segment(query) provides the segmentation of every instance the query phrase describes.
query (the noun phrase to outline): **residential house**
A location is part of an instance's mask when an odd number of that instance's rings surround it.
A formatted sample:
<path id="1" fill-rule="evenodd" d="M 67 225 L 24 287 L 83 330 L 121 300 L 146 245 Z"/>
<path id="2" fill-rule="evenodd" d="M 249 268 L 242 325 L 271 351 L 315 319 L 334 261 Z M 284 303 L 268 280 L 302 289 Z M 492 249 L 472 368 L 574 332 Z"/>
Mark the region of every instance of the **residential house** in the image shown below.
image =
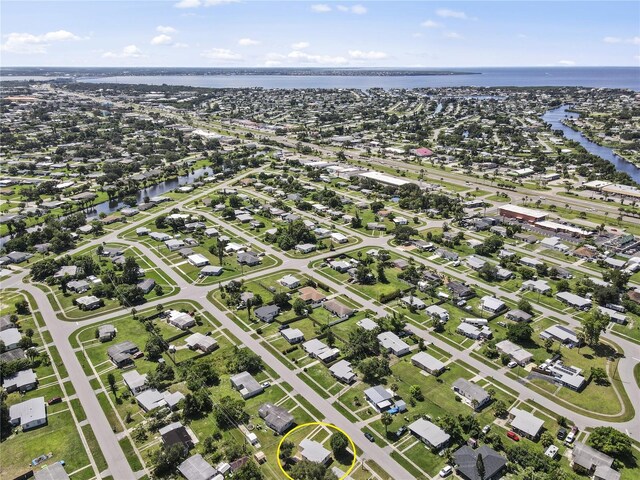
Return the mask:
<path id="1" fill-rule="evenodd" d="M 502 354 L 508 355 L 511 359 L 520 365 L 524 366 L 533 360 L 533 355 L 529 352 L 523 349 L 519 346 L 508 340 L 504 340 L 497 343 L 495 348 Z"/>
<path id="2" fill-rule="evenodd" d="M 194 266 L 199 268 L 209 264 L 210 263 L 208 258 L 201 254 L 192 254 L 187 257 L 187 259 L 188 263 Z"/>
<path id="3" fill-rule="evenodd" d="M 224 268 L 220 266 L 216 266 L 208 265 L 201 269 L 199 276 L 205 277 L 206 276 L 218 276 L 222 274 L 224 270 Z"/>
<path id="4" fill-rule="evenodd" d="M 507 308 L 506 304 L 502 301 L 494 297 L 490 296 L 483 296 L 481 299 L 481 305 L 483 310 L 488 312 L 492 314 L 496 314 Z"/>
<path id="5" fill-rule="evenodd" d="M 416 437 L 431 449 L 438 451 L 447 446 L 450 440 L 450 435 L 433 423 L 423 418 L 420 418 L 407 426 L 408 430 Z"/>
<path id="6" fill-rule="evenodd" d="M 181 446 L 186 452 L 194 447 L 194 443 L 186 427 L 179 422 L 174 422 L 164 427 L 160 428 L 158 432 L 161 437 L 163 445 L 167 449 L 177 445 Z"/>
<path id="7" fill-rule="evenodd" d="M 436 376 L 443 372 L 445 368 L 445 364 L 439 360 L 425 352 L 420 352 L 415 354 L 411 359 L 412 364 L 432 375 Z"/>
<path id="8" fill-rule="evenodd" d="M 290 344 L 295 344 L 300 343 L 304 341 L 304 335 L 302 331 L 296 328 L 288 328 L 280 331 L 282 337 L 286 339 Z"/>
<path id="9" fill-rule="evenodd" d="M 573 469 L 589 475 L 594 474 L 598 467 L 606 467 L 611 468 L 613 464 L 613 458 L 581 442 L 575 441 L 571 454 L 571 458 Z"/>
<path id="10" fill-rule="evenodd" d="M 137 283 L 137 287 L 141 289 L 144 294 L 148 294 L 149 293 L 155 288 L 156 284 L 155 280 L 151 278 L 146 278 Z"/>
<path id="11" fill-rule="evenodd" d="M 534 317 L 528 313 L 518 309 L 514 309 L 506 313 L 505 318 L 517 322 L 529 322 Z"/>
<path id="12" fill-rule="evenodd" d="M 239 391 L 243 399 L 251 398 L 263 392 L 264 389 L 249 372 L 245 371 L 237 374 L 230 377 L 230 381 L 233 388 Z"/>
<path id="13" fill-rule="evenodd" d="M 10 328 L 0 332 L 0 341 L 4 344 L 5 350 L 9 351 L 17 348 L 22 338 L 20 331 L 16 328 Z"/>
<path id="14" fill-rule="evenodd" d="M 460 378 L 453 382 L 453 390 L 465 400 L 476 410 L 482 409 L 486 404 L 490 402 L 491 398 L 490 396 L 482 387 L 463 378 Z"/>
<path id="15" fill-rule="evenodd" d="M 378 386 L 371 387 L 365 390 L 364 393 L 366 399 L 376 410 L 380 412 L 384 411 L 393 406 L 393 393 L 385 388 L 381 385 L 376 385 Z"/>
<path id="16" fill-rule="evenodd" d="M 316 289 L 316 288 L 309 286 L 300 289 L 298 293 L 299 293 L 299 298 L 309 305 L 313 308 L 316 308 L 322 305 L 322 303 L 326 300 L 326 296 Z"/>
<path id="17" fill-rule="evenodd" d="M 11 393 L 16 391 L 23 394 L 28 391 L 36 389 L 38 384 L 37 376 L 33 369 L 28 369 L 19 371 L 10 376 L 5 376 L 1 386 L 6 390 L 7 393 Z"/>
<path id="18" fill-rule="evenodd" d="M 93 310 L 99 308 L 103 305 L 103 300 L 95 296 L 85 296 L 77 298 L 73 302 L 82 310 Z"/>
<path id="19" fill-rule="evenodd" d="M 426 313 L 433 318 L 438 319 L 442 323 L 446 323 L 449 319 L 449 312 L 441 306 L 435 305 L 431 305 L 425 309 Z"/>
<path id="20" fill-rule="evenodd" d="M 346 360 L 340 360 L 331 366 L 329 369 L 332 375 L 338 380 L 348 384 L 352 383 L 357 377 L 353 370 L 350 362 Z"/>
<path id="21" fill-rule="evenodd" d="M 296 288 L 300 286 L 300 282 L 297 278 L 292 275 L 287 275 L 283 277 L 279 280 L 280 284 L 290 289 L 292 289 Z"/>
<path id="22" fill-rule="evenodd" d="M 218 475 L 218 471 L 204 459 L 201 454 L 196 454 L 186 459 L 178 466 L 178 470 L 186 480 L 215 480 Z"/>
<path id="23" fill-rule="evenodd" d="M 345 320 L 352 316 L 355 312 L 355 310 L 345 305 L 334 299 L 324 301 L 323 307 L 328 311 L 340 319 Z"/>
<path id="24" fill-rule="evenodd" d="M 579 346 L 580 342 L 578 338 L 576 333 L 572 330 L 564 326 L 558 325 L 552 325 L 540 333 L 540 337 L 545 340 L 550 338 L 551 339 L 570 346 L 571 347 Z"/>
<path id="25" fill-rule="evenodd" d="M 307 341 L 302 344 L 303 350 L 308 353 L 311 357 L 316 358 L 326 363 L 331 361 L 335 359 L 340 354 L 339 349 L 330 347 L 325 344 L 321 341 L 317 339 L 312 339 Z"/>
<path id="26" fill-rule="evenodd" d="M 421 310 L 426 308 L 426 304 L 420 299 L 414 296 L 405 296 L 399 300 L 409 308 L 413 308 L 417 310 Z"/>
<path id="27" fill-rule="evenodd" d="M 47 423 L 47 411 L 44 397 L 37 397 L 9 406 L 9 418 L 10 424 L 14 427 L 20 425 L 23 431 L 27 431 Z"/>
<path id="28" fill-rule="evenodd" d="M 535 416 L 530 412 L 516 408 L 512 408 L 509 413 L 510 423 L 512 430 L 525 437 L 535 441 L 542 430 L 545 421 Z"/>
<path id="29" fill-rule="evenodd" d="M 327 464 L 331 458 L 331 452 L 323 447 L 322 444 L 316 441 L 305 438 L 299 444 L 300 457 L 305 460 L 312 462 L 323 464 Z"/>
<path id="30" fill-rule="evenodd" d="M 276 305 L 264 305 L 254 310 L 254 315 L 259 319 L 264 322 L 269 323 L 273 322 L 275 318 L 280 314 L 280 308 Z"/>
<path id="31" fill-rule="evenodd" d="M 477 327 L 469 323 L 463 322 L 457 327 L 456 332 L 474 340 L 481 340 L 493 337 L 492 336 L 492 332 L 488 326 Z"/>
<path id="32" fill-rule="evenodd" d="M 293 416 L 289 411 L 282 407 L 274 405 L 271 403 L 264 403 L 259 407 L 258 412 L 259 416 L 264 420 L 266 425 L 277 433 L 281 435 L 294 425 L 295 421 Z"/>
<path id="33" fill-rule="evenodd" d="M 131 356 L 139 352 L 139 348 L 131 341 L 125 341 L 114 345 L 107 350 L 107 354 L 109 358 L 114 364 L 116 367 L 121 368 L 133 364 L 133 360 Z"/>
<path id="34" fill-rule="evenodd" d="M 465 444 L 454 453 L 454 461 L 458 475 L 465 480 L 495 480 L 501 477 L 506 467 L 507 460 L 485 444 L 475 450 Z M 482 458 L 483 471 L 479 471 L 479 464 L 478 457 Z"/>
<path id="35" fill-rule="evenodd" d="M 147 374 L 141 374 L 136 370 L 130 370 L 122 374 L 122 378 L 125 384 L 134 396 L 147 389 L 148 388 L 147 381 Z"/>
<path id="36" fill-rule="evenodd" d="M 257 253 L 249 251 L 244 252 L 238 252 L 236 258 L 238 263 L 242 265 L 246 265 L 252 267 L 260 264 L 261 260 Z"/>
<path id="37" fill-rule="evenodd" d="M 383 332 L 377 335 L 378 340 L 383 350 L 390 352 L 397 356 L 401 356 L 409 353 L 410 349 L 409 345 L 401 339 L 393 332 L 387 331 L 388 332 Z"/>
<path id="38" fill-rule="evenodd" d="M 217 348 L 218 344 L 216 340 L 212 337 L 203 334 L 198 332 L 196 332 L 186 337 L 185 342 L 189 349 L 194 350 L 199 350 L 204 353 L 211 352 Z"/>
<path id="39" fill-rule="evenodd" d="M 171 310 L 166 313 L 166 321 L 170 324 L 181 330 L 186 330 L 196 325 L 195 319 L 190 315 L 186 313 L 175 310 Z"/>
<path id="40" fill-rule="evenodd" d="M 467 299 L 471 298 L 475 296 L 475 292 L 472 288 L 468 286 L 463 283 L 455 281 L 450 281 L 446 286 L 453 295 L 455 299 Z"/>
<path id="41" fill-rule="evenodd" d="M 585 311 L 591 309 L 592 304 L 591 300 L 569 292 L 557 292 L 556 296 L 560 301 L 576 309 Z"/>

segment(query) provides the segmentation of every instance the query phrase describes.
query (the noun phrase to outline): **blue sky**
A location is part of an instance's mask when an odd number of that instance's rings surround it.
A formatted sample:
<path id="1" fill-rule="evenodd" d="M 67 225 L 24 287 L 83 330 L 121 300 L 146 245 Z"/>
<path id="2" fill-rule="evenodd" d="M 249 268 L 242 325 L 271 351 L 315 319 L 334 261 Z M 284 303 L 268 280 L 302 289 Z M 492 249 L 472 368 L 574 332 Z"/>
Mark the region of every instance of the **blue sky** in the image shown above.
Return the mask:
<path id="1" fill-rule="evenodd" d="M 420 1 L 290 1 L 286 2 L 217 0 L 129 1 L 56 1 L 2 0 L 0 7 L 1 46 L 0 61 L 2 66 L 189 66 L 212 67 L 254 66 L 419 67 L 530 66 L 579 66 L 640 65 L 640 1 L 529 2 L 525 1 L 460 1 L 442 2 Z"/>

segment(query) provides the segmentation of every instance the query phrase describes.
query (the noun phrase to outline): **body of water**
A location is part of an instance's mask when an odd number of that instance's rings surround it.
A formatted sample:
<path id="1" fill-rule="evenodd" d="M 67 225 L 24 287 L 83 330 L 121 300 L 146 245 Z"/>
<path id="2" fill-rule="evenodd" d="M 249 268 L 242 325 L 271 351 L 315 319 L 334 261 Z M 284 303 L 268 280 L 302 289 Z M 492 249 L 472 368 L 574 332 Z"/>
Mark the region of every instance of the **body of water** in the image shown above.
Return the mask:
<path id="1" fill-rule="evenodd" d="M 143 188 L 137 194 L 137 198 L 138 202 L 143 202 L 145 197 L 151 197 L 160 196 L 181 186 L 192 183 L 205 176 L 214 174 L 210 167 L 204 167 L 184 175 Z M 94 220 L 102 213 L 108 215 L 118 211 L 126 206 L 123 202 L 113 201 L 105 201 L 85 210 L 88 221 Z M 8 236 L 0 237 L 0 249 L 10 237 Z M 28 232 L 37 230 L 40 226 L 34 226 L 27 229 Z"/>
<path id="2" fill-rule="evenodd" d="M 614 164 L 617 170 L 626 173 L 635 181 L 640 183 L 640 168 L 616 154 L 611 148 L 599 145 L 591 141 L 580 132 L 569 127 L 563 124 L 562 120 L 569 118 L 578 118 L 579 114 L 567 111 L 569 105 L 565 105 L 549 111 L 542 116 L 543 121 L 551 125 L 552 130 L 561 130 L 566 138 L 577 142 L 585 148 L 590 153 L 598 156 Z"/>
<path id="3" fill-rule="evenodd" d="M 216 88 L 245 88 L 260 87 L 270 89 L 333 88 L 352 88 L 365 90 L 371 88 L 405 88 L 474 87 L 495 87 L 562 86 L 577 86 L 599 88 L 622 88 L 640 91 L 640 67 L 504 67 L 482 68 L 448 69 L 454 72 L 473 72 L 478 74 L 466 75 L 383 76 L 311 75 L 307 76 L 289 75 L 244 75 L 240 74 L 218 75 L 169 75 L 147 76 L 140 75 L 87 78 L 78 78 L 80 82 L 163 85 L 161 84 Z M 21 80 L 45 81 L 54 78 L 46 76 L 4 76 L 0 75 L 0 81 Z"/>
<path id="4" fill-rule="evenodd" d="M 127 76 L 78 79 L 82 82 L 163 85 L 161 84 L 216 88 L 243 88 L 260 87 L 270 89 L 338 88 L 370 89 L 375 87 L 388 89 L 401 88 L 477 87 L 501 87 L 512 86 L 517 87 L 540 86 L 577 86 L 599 88 L 622 88 L 640 91 L 640 67 L 522 67 L 520 68 L 489 68 L 465 69 L 479 73 L 472 75 L 387 76 L 299 76 L 277 75 L 223 75 L 215 76 L 203 75 L 181 76 L 177 75 L 157 76 Z"/>

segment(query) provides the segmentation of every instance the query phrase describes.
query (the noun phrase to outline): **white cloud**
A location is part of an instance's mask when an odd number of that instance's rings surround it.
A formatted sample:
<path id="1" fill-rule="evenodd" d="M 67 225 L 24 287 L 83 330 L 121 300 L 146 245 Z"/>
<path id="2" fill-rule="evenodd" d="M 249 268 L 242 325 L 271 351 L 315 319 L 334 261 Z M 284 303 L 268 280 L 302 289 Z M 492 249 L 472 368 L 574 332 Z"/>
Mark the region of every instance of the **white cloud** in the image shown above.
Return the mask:
<path id="1" fill-rule="evenodd" d="M 445 38 L 454 39 L 458 40 L 464 38 L 463 36 L 456 32 L 446 32 L 444 35 Z"/>
<path id="2" fill-rule="evenodd" d="M 603 38 L 603 42 L 611 44 L 625 43 L 630 44 L 636 45 L 640 45 L 640 36 L 636 36 L 629 38 L 625 38 L 608 36 Z"/>
<path id="3" fill-rule="evenodd" d="M 357 59 L 383 59 L 388 57 L 387 53 L 379 51 L 367 51 L 353 50 L 349 50 L 349 54 L 352 58 Z"/>
<path id="4" fill-rule="evenodd" d="M 367 8 L 362 5 L 358 4 L 351 7 L 351 12 L 355 14 L 361 15 L 367 13 Z"/>
<path id="5" fill-rule="evenodd" d="M 436 10 L 436 15 L 445 18 L 467 19 L 471 18 L 467 16 L 465 12 L 461 11 L 456 11 L 448 9 L 443 8 L 441 9 Z"/>
<path id="6" fill-rule="evenodd" d="M 295 60 L 301 63 L 309 63 L 322 64 L 339 65 L 347 63 L 347 59 L 343 57 L 339 56 L 320 55 L 316 55 L 308 54 L 304 52 L 296 50 L 289 53 L 287 57 L 292 60 Z"/>
<path id="7" fill-rule="evenodd" d="M 5 35 L 6 41 L 0 46 L 0 50 L 11 53 L 34 54 L 43 54 L 47 52 L 47 49 L 52 43 L 57 42 L 73 40 L 80 40 L 80 37 L 66 30 L 58 30 L 39 35 L 35 35 L 28 33 L 19 33 L 15 32 Z"/>
<path id="8" fill-rule="evenodd" d="M 576 62 L 572 60 L 561 60 L 557 62 L 558 65 L 565 66 L 575 66 L 576 64 Z"/>
<path id="9" fill-rule="evenodd" d="M 303 42 L 298 42 L 291 45 L 291 48 L 294 50 L 301 50 L 309 47 L 310 45 L 310 43 L 302 41 Z"/>
<path id="10" fill-rule="evenodd" d="M 330 6 L 325 4 L 313 4 L 315 5 L 311 5 L 311 9 L 313 12 L 320 13 L 324 13 L 329 12 L 332 10 Z"/>
<path id="11" fill-rule="evenodd" d="M 430 20 L 423 21 L 420 25 L 425 28 L 439 28 L 443 26 L 439 23 L 429 19 Z"/>
<path id="12" fill-rule="evenodd" d="M 267 67 L 274 67 L 279 66 L 283 63 L 281 61 L 273 60 L 268 60 L 264 62 L 264 66 Z"/>
<path id="13" fill-rule="evenodd" d="M 105 58 L 140 58 L 146 56 L 142 52 L 137 46 L 132 44 L 124 47 L 121 52 L 105 52 L 102 56 Z"/>
<path id="14" fill-rule="evenodd" d="M 222 5 L 234 3 L 238 3 L 240 0 L 181 0 L 173 6 L 177 8 L 196 8 L 201 6 L 205 7 Z"/>
<path id="15" fill-rule="evenodd" d="M 359 15 L 366 14 L 368 10 L 367 8 L 360 4 L 359 4 L 351 6 L 339 5 L 335 7 L 338 11 L 346 13 L 351 13 Z M 327 6 L 329 9 L 331 8 Z M 331 10 L 327 10 L 325 11 L 329 11 Z"/>
<path id="16" fill-rule="evenodd" d="M 172 45 L 174 46 L 172 47 L 177 48 L 188 48 L 189 46 L 188 44 L 180 42 L 178 42 Z"/>
<path id="17" fill-rule="evenodd" d="M 212 48 L 201 53 L 201 57 L 202 56 L 209 59 L 227 61 L 242 60 L 242 55 L 235 53 L 228 49 L 220 48 Z"/>
<path id="18" fill-rule="evenodd" d="M 157 31 L 160 33 L 166 34 L 170 34 L 177 33 L 177 31 L 175 28 L 168 26 L 163 26 L 161 25 L 156 27 L 156 31 Z"/>
<path id="19" fill-rule="evenodd" d="M 172 42 L 172 37 L 168 35 L 162 34 L 160 34 L 160 35 L 153 37 L 150 43 L 153 45 L 170 45 Z"/>
<path id="20" fill-rule="evenodd" d="M 243 38 L 238 41 L 238 45 L 243 46 L 251 46 L 260 44 L 260 42 L 256 40 L 254 40 L 250 38 Z"/>

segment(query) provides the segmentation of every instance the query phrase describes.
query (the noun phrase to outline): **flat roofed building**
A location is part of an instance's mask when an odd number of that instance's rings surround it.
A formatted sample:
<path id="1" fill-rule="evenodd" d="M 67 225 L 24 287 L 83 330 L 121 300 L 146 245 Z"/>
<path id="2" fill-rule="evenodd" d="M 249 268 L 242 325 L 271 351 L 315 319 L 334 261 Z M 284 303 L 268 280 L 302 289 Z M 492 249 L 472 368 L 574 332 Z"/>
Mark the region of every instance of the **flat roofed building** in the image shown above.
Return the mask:
<path id="1" fill-rule="evenodd" d="M 351 363 L 346 360 L 340 360 L 330 367 L 329 369 L 332 375 L 337 379 L 345 383 L 349 384 L 353 382 L 357 377 L 352 368 Z"/>
<path id="2" fill-rule="evenodd" d="M 594 473 L 596 468 L 600 466 L 611 467 L 613 464 L 613 458 L 581 442 L 575 441 L 571 455 L 574 469 L 589 473 Z"/>
<path id="3" fill-rule="evenodd" d="M 170 310 L 167 314 L 167 322 L 172 325 L 182 330 L 186 330 L 191 327 L 195 326 L 196 323 L 194 318 L 189 315 L 189 314 L 175 310 Z"/>
<path id="4" fill-rule="evenodd" d="M 393 405 L 393 393 L 387 390 L 381 385 L 376 386 L 365 389 L 364 394 L 367 400 L 379 411 L 383 411 L 389 408 Z"/>
<path id="5" fill-rule="evenodd" d="M 479 410 L 491 400 L 490 396 L 482 387 L 463 378 L 459 378 L 453 382 L 453 390 L 468 401 L 469 403 L 475 410 Z"/>
<path id="6" fill-rule="evenodd" d="M 275 431 L 279 434 L 282 434 L 288 430 L 294 423 L 294 417 L 289 411 L 282 407 L 274 405 L 271 403 L 263 403 L 258 410 L 259 417 L 264 420 L 267 426 Z"/>
<path id="7" fill-rule="evenodd" d="M 197 454 L 188 458 L 178 466 L 178 471 L 188 480 L 211 480 L 218 474 L 217 470 L 204 459 L 201 454 Z"/>
<path id="8" fill-rule="evenodd" d="M 316 358 L 324 362 L 328 362 L 336 358 L 339 354 L 339 349 L 330 347 L 325 344 L 321 341 L 317 339 L 313 339 L 303 343 L 302 346 L 305 352 L 307 352 L 311 357 Z"/>
<path id="9" fill-rule="evenodd" d="M 513 407 L 509 413 L 511 420 L 510 424 L 513 430 L 526 437 L 533 440 L 537 439 L 544 425 L 544 420 L 534 416 L 532 413 Z"/>
<path id="10" fill-rule="evenodd" d="M 419 352 L 411 358 L 412 364 L 433 375 L 439 375 L 445 368 L 445 364 L 439 360 L 425 352 Z"/>
<path id="11" fill-rule="evenodd" d="M 331 452 L 322 446 L 319 442 L 305 438 L 299 443 L 300 455 L 301 457 L 309 461 L 318 463 L 322 464 L 326 464 L 331 458 Z"/>
<path id="12" fill-rule="evenodd" d="M 421 418 L 411 423 L 407 427 L 411 433 L 424 443 L 431 448 L 438 450 L 445 447 L 450 442 L 450 436 L 446 432 L 436 425 L 425 419 Z"/>
<path id="13" fill-rule="evenodd" d="M 523 366 L 527 364 L 533 360 L 533 355 L 519 346 L 515 344 L 508 340 L 504 340 L 496 344 L 496 348 L 499 352 L 507 355 L 514 361 L 520 365 Z"/>
<path id="14" fill-rule="evenodd" d="M 212 336 L 207 336 L 199 332 L 195 332 L 186 338 L 185 342 L 188 347 L 193 350 L 199 350 L 205 353 L 210 352 L 216 349 L 218 345 L 216 340 Z"/>
<path id="15" fill-rule="evenodd" d="M 393 332 L 388 331 L 380 333 L 377 337 L 379 342 L 383 349 L 394 354 L 394 355 L 399 356 L 405 355 L 409 353 L 410 349 L 409 345 L 401 339 Z"/>
<path id="16" fill-rule="evenodd" d="M 580 343 L 576 333 L 572 330 L 566 327 L 559 325 L 552 325 L 540 333 L 540 337 L 546 340 L 546 339 L 550 338 L 559 342 L 573 346 L 577 346 Z"/>
<path id="17" fill-rule="evenodd" d="M 9 420 L 12 426 L 21 426 L 23 431 L 29 430 L 45 424 L 47 423 L 47 416 L 46 405 L 44 397 L 37 397 L 9 406 Z"/>
<path id="18" fill-rule="evenodd" d="M 69 476 L 66 472 L 64 466 L 60 462 L 56 462 L 45 466 L 38 470 L 34 471 L 34 480 L 69 480 Z"/>
<path id="19" fill-rule="evenodd" d="M 231 385 L 237 390 L 245 400 L 262 393 L 264 389 L 249 372 L 245 371 L 232 376 L 230 379 Z"/>
<path id="20" fill-rule="evenodd" d="M 303 332 L 299 329 L 295 328 L 288 328 L 281 331 L 281 336 L 285 338 L 290 344 L 295 344 L 300 343 L 304 341 L 304 336 Z"/>
<path id="21" fill-rule="evenodd" d="M 122 377 L 125 384 L 134 395 L 135 395 L 147 389 L 147 374 L 141 374 L 136 370 L 130 370 L 122 374 Z"/>
<path id="22" fill-rule="evenodd" d="M 499 207 L 499 212 L 501 216 L 523 220 L 532 223 L 545 220 L 548 213 L 516 205 L 509 204 Z"/>
<path id="23" fill-rule="evenodd" d="M 33 369 L 28 369 L 17 372 L 10 376 L 5 377 L 1 386 L 9 393 L 17 391 L 23 393 L 37 388 L 38 383 L 37 376 Z"/>

